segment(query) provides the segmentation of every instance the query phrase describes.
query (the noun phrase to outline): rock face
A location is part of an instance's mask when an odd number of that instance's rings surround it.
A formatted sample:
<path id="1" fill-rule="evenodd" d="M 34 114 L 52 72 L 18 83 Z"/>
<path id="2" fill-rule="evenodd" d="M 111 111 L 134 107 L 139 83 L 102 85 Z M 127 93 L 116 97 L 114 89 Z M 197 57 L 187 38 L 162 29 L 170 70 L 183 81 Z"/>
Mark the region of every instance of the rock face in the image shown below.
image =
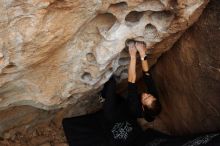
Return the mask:
<path id="1" fill-rule="evenodd" d="M 78 0 L 49 0 L 19 1 L 13 0 L 0 2 L 0 110 L 0 136 L 8 137 L 21 127 L 21 131 L 30 130 L 32 126 L 51 120 L 59 126 L 61 119 L 65 116 L 89 113 L 98 108 L 97 98 L 88 96 L 97 93 L 112 74 L 117 75 L 119 81 L 127 77 L 127 66 L 129 58 L 124 46 L 125 41 L 131 38 L 145 41 L 148 47 L 155 47 L 149 52 L 151 56 L 150 63 L 152 65 L 158 62 L 153 69 L 154 78 L 159 89 L 163 107 L 163 112 L 154 124 L 156 129 L 165 131 L 174 134 L 194 133 L 219 129 L 220 111 L 218 104 L 220 99 L 219 51 L 220 44 L 219 35 L 219 0 L 212 0 L 207 9 L 198 22 L 184 34 L 178 42 L 173 46 L 187 28 L 191 26 L 198 19 L 209 0 L 128 0 L 124 1 L 114 0 L 88 0 L 84 1 Z"/>
<path id="2" fill-rule="evenodd" d="M 148 47 L 155 46 L 155 50 L 152 50 L 153 58 L 152 63 L 155 63 L 159 55 L 168 50 L 186 29 L 195 22 L 208 2 L 208 0 L 152 0 L 148 1 L 140 0 L 125 0 L 127 1 L 105 0 L 101 1 L 95 0 L 88 0 L 84 1 L 78 0 L 47 0 L 21 1 L 11 0 L 9 1 L 0 1 L 0 101 L 0 105 L 1 109 L 16 105 L 29 105 L 44 109 L 57 109 L 77 102 L 84 96 L 97 92 L 102 85 L 106 82 L 113 72 L 117 75 L 119 79 L 126 77 L 126 66 L 128 62 L 127 54 L 123 50 L 126 39 L 132 38 L 145 41 Z"/>
<path id="3" fill-rule="evenodd" d="M 184 134 L 215 131 L 216 130 L 220 130 L 220 105 L 219 107 L 220 99 L 220 20 L 220 4 L 218 0 L 212 0 L 197 23 L 190 28 L 172 48 L 161 57 L 153 70 L 154 77 L 158 86 L 164 109 L 160 117 L 160 118 L 165 126 L 167 131 L 169 131 L 173 134 Z"/>

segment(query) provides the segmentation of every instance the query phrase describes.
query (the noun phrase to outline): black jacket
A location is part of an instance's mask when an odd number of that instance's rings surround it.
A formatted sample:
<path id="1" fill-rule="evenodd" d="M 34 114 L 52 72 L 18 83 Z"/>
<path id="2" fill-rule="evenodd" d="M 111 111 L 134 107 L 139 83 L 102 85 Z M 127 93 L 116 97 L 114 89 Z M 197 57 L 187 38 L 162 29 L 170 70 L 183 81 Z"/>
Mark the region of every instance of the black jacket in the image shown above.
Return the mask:
<path id="1" fill-rule="evenodd" d="M 140 97 L 138 95 L 138 89 L 136 83 L 128 83 L 128 94 L 126 98 L 124 98 L 116 94 L 116 82 L 114 78 L 113 77 L 107 82 L 106 82 L 102 91 L 102 97 L 105 98 L 104 106 L 103 107 L 104 115 L 106 122 L 106 134 L 110 141 L 109 142 L 116 146 L 119 145 L 121 146 L 126 145 L 138 145 L 136 140 L 141 134 L 143 132 L 140 127 L 136 122 L 137 118 L 141 118 L 144 116 L 141 103 L 140 101 Z M 147 92 L 154 95 L 157 99 L 158 98 L 156 89 L 152 79 L 149 73 L 148 74 L 144 74 L 143 79 L 145 83 L 147 86 Z"/>
<path id="2" fill-rule="evenodd" d="M 114 78 L 111 78 L 104 86 L 102 91 L 102 95 L 105 99 L 103 110 L 96 113 L 82 116 L 69 118 L 65 118 L 62 122 L 65 134 L 68 142 L 70 146 L 145 146 L 146 141 L 153 135 L 142 131 L 136 121 L 137 118 L 142 116 L 142 110 L 139 98 L 137 94 L 137 88 L 136 84 L 130 83 L 128 85 L 128 90 L 129 94 L 126 98 L 122 98 L 116 94 L 116 84 Z M 147 83 L 149 80 L 147 78 Z"/>
<path id="3" fill-rule="evenodd" d="M 131 112 L 130 111 L 130 102 L 133 100 L 129 100 L 126 98 L 124 98 L 116 94 L 116 83 L 113 77 L 107 83 L 106 82 L 102 91 L 102 97 L 105 98 L 104 106 L 103 107 L 105 124 L 104 129 L 105 127 L 105 134 L 107 138 L 107 143 L 113 146 L 138 146 L 138 141 L 140 140 L 137 140 L 143 132 L 141 128 L 137 123 L 136 119 L 137 119 L 136 115 Z"/>
<path id="4" fill-rule="evenodd" d="M 128 85 L 128 94 L 127 99 L 129 102 L 130 106 L 129 106 L 131 110 L 130 110 L 133 114 L 134 115 L 138 118 L 142 118 L 142 117 L 149 122 L 151 122 L 155 119 L 155 115 L 152 114 L 154 113 L 148 112 L 143 111 L 142 105 L 140 100 L 141 98 L 139 93 L 138 95 L 138 89 L 136 83 L 133 83 L 129 82 Z M 149 72 L 143 72 L 143 80 L 146 86 L 145 92 L 152 95 L 156 98 L 160 105 L 158 93 L 151 75 Z"/>

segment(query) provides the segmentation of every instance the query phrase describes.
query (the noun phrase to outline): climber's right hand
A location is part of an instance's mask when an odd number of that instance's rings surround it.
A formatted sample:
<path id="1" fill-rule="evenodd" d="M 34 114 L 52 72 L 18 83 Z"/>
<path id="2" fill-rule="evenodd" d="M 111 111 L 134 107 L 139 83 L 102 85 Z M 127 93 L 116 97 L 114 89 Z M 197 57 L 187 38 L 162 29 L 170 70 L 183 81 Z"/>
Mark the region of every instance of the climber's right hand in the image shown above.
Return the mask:
<path id="1" fill-rule="evenodd" d="M 145 56 L 145 53 L 147 49 L 145 44 L 143 43 L 145 42 L 136 42 L 135 45 L 141 57 Z"/>
<path id="2" fill-rule="evenodd" d="M 137 50 L 135 46 L 135 43 L 131 43 L 128 45 L 130 57 L 134 57 L 132 58 L 136 57 Z"/>

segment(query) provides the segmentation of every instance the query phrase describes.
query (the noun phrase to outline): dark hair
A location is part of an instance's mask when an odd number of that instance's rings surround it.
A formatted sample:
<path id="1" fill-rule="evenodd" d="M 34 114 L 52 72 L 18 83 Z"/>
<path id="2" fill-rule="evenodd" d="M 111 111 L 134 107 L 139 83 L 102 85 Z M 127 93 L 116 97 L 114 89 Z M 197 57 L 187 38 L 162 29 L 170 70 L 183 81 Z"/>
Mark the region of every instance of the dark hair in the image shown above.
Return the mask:
<path id="1" fill-rule="evenodd" d="M 152 122 L 155 118 L 156 116 L 160 114 L 162 108 L 159 100 L 157 99 L 153 101 L 151 105 L 151 107 L 145 106 L 144 105 L 144 110 L 143 114 L 144 112 L 144 117 L 148 122 Z"/>

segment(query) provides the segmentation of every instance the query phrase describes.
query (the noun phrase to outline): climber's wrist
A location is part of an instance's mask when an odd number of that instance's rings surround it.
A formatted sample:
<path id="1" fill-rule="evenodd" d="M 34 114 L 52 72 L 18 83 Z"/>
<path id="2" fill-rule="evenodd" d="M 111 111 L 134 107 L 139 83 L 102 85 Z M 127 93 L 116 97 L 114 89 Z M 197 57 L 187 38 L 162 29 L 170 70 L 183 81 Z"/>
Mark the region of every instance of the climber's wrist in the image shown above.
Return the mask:
<path id="1" fill-rule="evenodd" d="M 140 55 L 141 60 L 145 60 L 144 59 L 146 55 L 145 53 L 141 54 Z"/>
<path id="2" fill-rule="evenodd" d="M 141 59 L 142 58 L 146 56 L 146 55 L 147 54 L 143 53 L 141 54 L 140 55 Z"/>
<path id="3" fill-rule="evenodd" d="M 130 59 L 136 59 L 136 55 L 130 55 Z"/>

